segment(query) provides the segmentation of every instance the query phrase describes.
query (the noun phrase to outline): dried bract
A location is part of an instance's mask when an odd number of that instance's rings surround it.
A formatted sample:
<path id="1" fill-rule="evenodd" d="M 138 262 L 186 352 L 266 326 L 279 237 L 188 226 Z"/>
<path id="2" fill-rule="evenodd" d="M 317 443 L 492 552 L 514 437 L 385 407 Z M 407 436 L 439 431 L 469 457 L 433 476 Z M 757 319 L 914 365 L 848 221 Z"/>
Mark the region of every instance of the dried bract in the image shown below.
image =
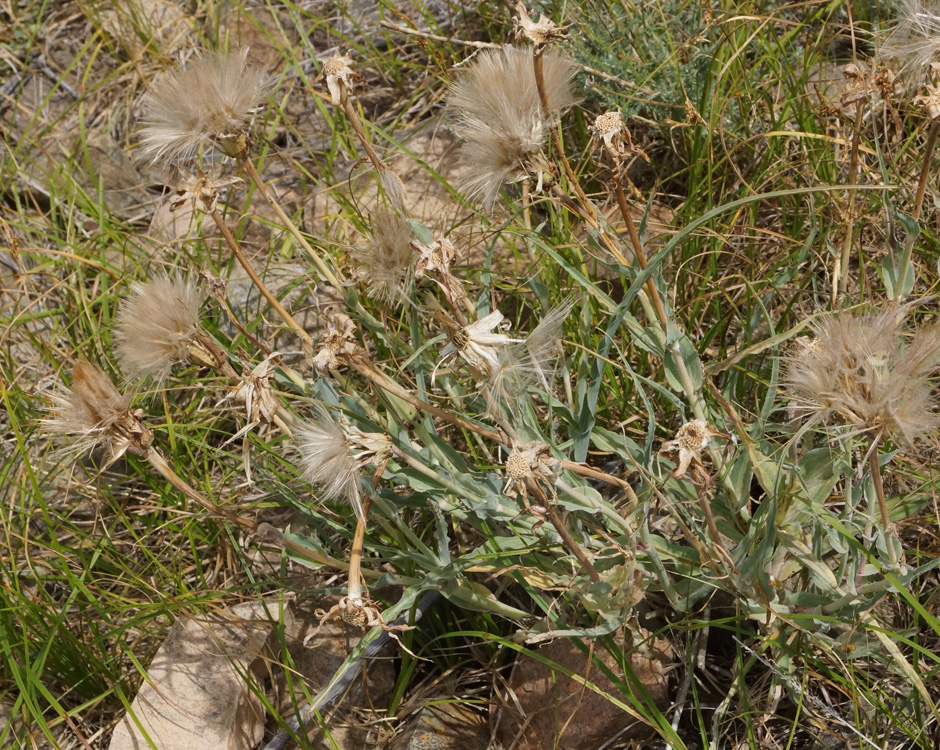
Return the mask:
<path id="1" fill-rule="evenodd" d="M 678 463 L 671 475 L 676 478 L 683 478 L 691 465 L 701 467 L 701 453 L 709 446 L 711 437 L 720 434 L 712 431 L 704 420 L 696 419 L 682 425 L 677 432 L 673 440 L 665 442 L 661 447 L 660 452 L 678 452 Z"/>
<path id="2" fill-rule="evenodd" d="M 327 86 L 331 96 L 331 101 L 334 106 L 342 106 L 349 92 L 355 85 L 360 84 L 364 81 L 364 77 L 350 67 L 354 61 L 350 56 L 335 55 L 324 61 L 322 71 L 325 77 Z"/>
<path id="3" fill-rule="evenodd" d="M 233 176 L 223 178 L 211 176 L 199 171 L 193 174 L 181 169 L 182 176 L 175 189 L 175 196 L 170 203 L 170 211 L 174 212 L 184 205 L 187 201 L 191 201 L 195 210 L 209 215 L 216 210 L 220 188 L 241 182 L 241 178 Z"/>
<path id="4" fill-rule="evenodd" d="M 500 367 L 499 359 L 500 349 L 511 344 L 524 343 L 523 339 L 513 338 L 495 330 L 504 320 L 503 314 L 497 310 L 464 327 L 449 326 L 448 331 L 451 341 L 442 351 L 442 362 L 457 355 L 464 360 L 476 374 L 491 377 Z"/>
<path id="5" fill-rule="evenodd" d="M 174 162 L 191 159 L 204 149 L 217 148 L 228 156 L 238 156 L 243 153 L 250 119 L 265 97 L 266 79 L 264 72 L 247 64 L 247 50 L 233 53 L 205 53 L 192 59 L 184 66 L 166 73 L 154 83 L 143 101 L 145 127 L 141 135 L 141 155 L 146 159 Z"/>
<path id="6" fill-rule="evenodd" d="M 390 444 L 388 438 L 380 433 L 366 433 L 353 427 L 344 427 L 322 407 L 317 407 L 314 421 L 302 425 L 297 431 L 297 438 L 304 478 L 320 487 L 324 496 L 330 498 L 341 498 L 347 500 L 353 508 L 358 519 L 364 520 L 359 480 L 362 467 L 373 461 L 377 456 L 387 453 Z"/>
<path id="7" fill-rule="evenodd" d="M 73 369 L 71 388 L 59 386 L 52 395 L 53 407 L 49 417 L 42 421 L 47 430 L 73 437 L 73 443 L 67 453 L 77 455 L 101 446 L 108 452 L 108 466 L 126 453 L 146 457 L 149 453 L 153 438 L 151 431 L 140 421 L 139 414 L 130 411 L 131 396 L 120 393 L 107 374 L 86 360 L 78 360 Z"/>
<path id="8" fill-rule="evenodd" d="M 357 353 L 360 349 L 356 336 L 356 328 L 352 319 L 342 313 L 331 313 L 326 320 L 326 332 L 322 338 L 319 350 L 313 358 L 312 363 L 317 370 L 324 373 L 338 369 L 343 363 L 343 358 Z"/>
<path id="9" fill-rule="evenodd" d="M 529 40 L 538 51 L 548 45 L 562 40 L 566 37 L 564 27 L 560 27 L 542 13 L 537 22 L 532 21 L 524 4 L 521 0 L 516 5 L 517 15 L 514 19 L 517 41 Z"/>
<path id="10" fill-rule="evenodd" d="M 869 434 L 875 440 L 887 437 L 906 445 L 937 428 L 939 421 L 935 409 L 935 403 L 927 377 L 940 356 L 940 327 L 936 324 L 917 331 L 907 344 L 902 343 L 901 325 L 911 308 L 907 306 L 859 314 L 846 313 L 829 315 L 812 325 L 815 341 L 801 344 L 790 357 L 785 385 L 791 397 L 790 410 L 795 416 L 808 418 L 811 424 L 836 418 Z"/>
<path id="11" fill-rule="evenodd" d="M 411 244 L 411 230 L 408 222 L 392 210 L 385 206 L 380 206 L 372 216 L 373 240 L 362 247 L 357 249 L 354 256 L 358 263 L 356 274 L 357 278 L 366 285 L 367 295 L 384 302 L 393 303 L 406 291 L 411 279 L 414 254 Z"/>
<path id="12" fill-rule="evenodd" d="M 447 102 L 453 114 L 455 131 L 464 140 L 463 155 L 474 168 L 474 175 L 465 186 L 469 194 L 480 198 L 486 206 L 492 206 L 503 184 L 534 177 L 540 181 L 548 166 L 541 154 L 555 117 L 576 101 L 571 89 L 575 68 L 570 59 L 556 52 L 543 55 L 543 75 L 550 112 L 550 119 L 543 112 L 535 80 L 532 50 L 505 47 L 481 54 L 454 85 Z"/>
<path id="13" fill-rule="evenodd" d="M 175 363 L 192 362 L 212 366 L 217 365 L 216 357 L 206 347 L 200 324 L 200 313 L 205 296 L 192 279 L 173 279 L 163 275 L 144 283 L 138 282 L 133 284 L 130 295 L 117 313 L 115 330 L 116 352 L 123 371 L 130 378 L 151 378 L 158 382 L 165 380 Z"/>

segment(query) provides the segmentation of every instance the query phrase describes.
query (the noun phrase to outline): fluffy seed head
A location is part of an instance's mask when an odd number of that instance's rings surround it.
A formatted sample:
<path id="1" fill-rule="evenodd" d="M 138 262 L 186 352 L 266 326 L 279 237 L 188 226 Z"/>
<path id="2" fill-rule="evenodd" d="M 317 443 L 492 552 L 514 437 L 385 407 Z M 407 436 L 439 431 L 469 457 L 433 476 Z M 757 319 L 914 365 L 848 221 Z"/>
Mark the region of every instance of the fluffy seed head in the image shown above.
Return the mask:
<path id="1" fill-rule="evenodd" d="M 47 430 L 72 437 L 72 446 L 64 452 L 70 455 L 78 455 L 99 447 L 105 448 L 109 454 L 107 464 L 113 463 L 126 452 L 142 456 L 147 456 L 153 438 L 152 433 L 129 408 L 131 396 L 120 393 L 107 374 L 86 360 L 77 360 L 73 369 L 71 389 L 59 385 L 52 395 L 53 407 L 43 424 Z"/>
<path id="2" fill-rule="evenodd" d="M 356 461 L 350 454 L 351 445 L 343 428 L 324 408 L 318 407 L 313 421 L 307 423 L 296 431 L 304 478 L 320 488 L 324 497 L 344 499 L 350 503 L 358 518 L 363 518 L 359 482 L 360 470 Z"/>
<path id="3" fill-rule="evenodd" d="M 200 332 L 200 312 L 205 296 L 192 279 L 171 279 L 164 274 L 144 283 L 138 282 L 133 284 L 130 295 L 117 313 L 115 335 L 117 356 L 124 372 L 130 378 L 151 378 L 160 382 L 168 376 L 173 365 L 190 360 Z"/>
<path id="4" fill-rule="evenodd" d="M 474 166 L 474 176 L 464 185 L 470 195 L 479 197 L 485 205 L 492 206 L 503 184 L 524 179 L 540 170 L 532 164 L 546 143 L 549 128 L 557 114 L 577 101 L 570 89 L 575 70 L 571 59 L 559 53 L 550 52 L 543 54 L 543 75 L 550 113 L 543 112 L 535 80 L 532 50 L 509 47 L 485 52 L 478 56 L 452 88 L 448 103 L 454 118 L 454 130 L 464 141 L 463 153 L 468 162 Z"/>
<path id="5" fill-rule="evenodd" d="M 796 417 L 808 417 L 811 423 L 827 421 L 834 417 L 877 438 L 887 436 L 905 445 L 936 429 L 940 421 L 935 410 L 935 401 L 926 377 L 940 357 L 940 327 L 936 324 L 917 331 L 907 344 L 903 343 L 900 327 L 911 307 L 907 306 L 859 314 L 846 313 L 824 317 L 812 326 L 816 342 L 798 344 L 797 351 L 791 355 L 785 383 L 791 397 L 790 410 Z"/>
<path id="6" fill-rule="evenodd" d="M 496 367 L 491 369 L 487 387 L 492 397 L 489 403 L 494 404 L 500 399 L 513 414 L 529 388 L 537 382 L 545 391 L 551 391 L 550 380 L 557 360 L 562 351 L 562 328 L 574 305 L 574 299 L 569 299 L 551 309 L 524 340 L 500 350 Z"/>
<path id="7" fill-rule="evenodd" d="M 926 2 L 922 0 L 901 0 L 897 3 L 899 10 L 896 23 L 883 37 L 878 46 L 877 57 L 886 62 L 894 58 L 901 64 L 899 75 L 916 87 L 923 84 L 931 63 L 940 61 L 940 6 L 934 1 Z"/>
<path id="8" fill-rule="evenodd" d="M 406 290 L 412 275 L 412 267 L 415 254 L 411 246 L 411 229 L 407 221 L 386 206 L 380 206 L 372 216 L 373 240 L 356 251 L 355 256 L 359 264 L 356 273 L 358 279 L 365 284 L 368 296 L 389 303 L 395 303 Z"/>
<path id="9" fill-rule="evenodd" d="M 171 162 L 192 159 L 200 150 L 215 147 L 228 156 L 237 156 L 242 150 L 237 140 L 248 133 L 250 117 L 265 98 L 266 77 L 263 71 L 247 64 L 247 50 L 231 53 L 204 53 L 189 61 L 186 65 L 168 72 L 155 81 L 143 102 L 145 126 L 141 135 L 141 156 L 146 159 Z"/>

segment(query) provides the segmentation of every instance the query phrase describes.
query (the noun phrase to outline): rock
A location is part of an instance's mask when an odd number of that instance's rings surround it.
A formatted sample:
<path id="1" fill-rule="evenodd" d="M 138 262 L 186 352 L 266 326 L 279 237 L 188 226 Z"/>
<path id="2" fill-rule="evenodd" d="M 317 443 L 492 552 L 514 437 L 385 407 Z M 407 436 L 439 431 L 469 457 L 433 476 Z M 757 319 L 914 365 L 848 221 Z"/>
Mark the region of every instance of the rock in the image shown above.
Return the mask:
<path id="1" fill-rule="evenodd" d="M 278 613 L 278 604 L 273 601 L 265 611 L 259 603 L 249 603 L 203 617 L 180 620 L 170 630 L 166 640 L 156 654 L 128 715 L 116 726 L 109 750 L 140 750 L 150 747 L 143 733 L 163 750 L 190 750 L 197 747 L 248 750 L 261 742 L 265 712 L 245 677 L 261 682 L 265 675 L 262 656 L 274 628 L 266 613 Z"/>
<path id="2" fill-rule="evenodd" d="M 566 676 L 563 672 L 553 670 L 538 661 L 522 656 L 516 662 L 510 680 L 510 687 L 514 695 L 494 712 L 497 738 L 506 746 L 512 745 L 518 750 L 597 750 L 615 736 L 622 740 L 646 736 L 649 732 L 649 727 L 611 703 L 607 699 Z M 655 638 L 644 647 L 635 648 L 629 656 L 630 666 L 657 706 L 662 710 L 669 705 L 668 668 L 674 661 L 674 654 L 668 642 Z M 620 698 L 622 693 L 571 640 L 560 639 L 538 648 L 539 654 L 596 685 L 599 689 Z M 624 676 L 617 657 L 597 642 L 593 653 L 618 677 Z M 523 725 L 522 737 L 513 745 Z M 617 643 L 623 648 L 622 634 Z"/>
<path id="3" fill-rule="evenodd" d="M 379 730 L 395 683 L 395 671 L 392 659 L 379 657 L 366 663 L 365 680 L 360 676 L 352 685 L 339 704 L 328 710 L 324 717 L 330 736 L 311 725 L 311 747 L 317 750 L 361 750 L 377 746 L 375 732 Z M 285 628 L 286 644 L 293 662 L 293 672 L 306 680 L 308 692 L 313 695 L 326 686 L 365 632 L 334 620 L 324 623 L 317 634 L 303 645 L 304 640 L 313 634 L 319 624 L 318 607 L 328 611 L 338 600 L 337 596 L 324 601 L 300 600 L 295 603 L 293 621 Z M 279 714 L 285 717 L 292 716 L 298 707 L 306 704 L 306 699 L 295 680 L 293 690 L 279 690 Z M 371 719 L 363 720 L 363 715 L 370 715 Z"/>
<path id="4" fill-rule="evenodd" d="M 397 735 L 391 743 L 387 746 L 387 750 L 487 750 L 490 742 L 490 733 L 486 716 L 467 705 L 457 702 L 452 698 L 444 698 L 447 702 L 425 705 L 408 719 L 405 731 Z"/>

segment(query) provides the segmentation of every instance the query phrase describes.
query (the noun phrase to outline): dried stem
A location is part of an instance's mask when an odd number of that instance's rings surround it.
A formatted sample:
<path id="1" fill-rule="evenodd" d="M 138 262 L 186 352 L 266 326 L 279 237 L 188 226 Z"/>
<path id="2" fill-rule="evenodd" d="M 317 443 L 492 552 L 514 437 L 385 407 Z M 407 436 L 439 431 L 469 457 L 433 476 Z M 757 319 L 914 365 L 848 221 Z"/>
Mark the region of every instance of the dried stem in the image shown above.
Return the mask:
<path id="1" fill-rule="evenodd" d="M 872 481 L 877 499 L 883 528 L 885 533 L 885 545 L 888 551 L 889 562 L 893 568 L 897 568 L 899 562 L 894 545 L 889 537 L 892 532 L 890 515 L 884 491 L 877 447 L 880 438 L 876 436 L 872 438 L 869 450 L 869 462 Z"/>
<path id="2" fill-rule="evenodd" d="M 219 211 L 215 209 L 212 213 L 213 218 L 234 255 L 253 283 L 278 314 L 300 337 L 304 351 L 309 353 L 312 349 L 312 340 L 310 336 L 285 308 L 267 287 L 254 270 L 237 240 L 229 229 Z"/>
<path id="3" fill-rule="evenodd" d="M 338 290 L 342 290 L 344 286 L 329 268 L 288 216 L 262 180 L 249 156 L 241 156 L 240 163 L 263 197 L 272 208 L 286 230 L 291 233 L 317 267 L 323 277 Z"/>
<path id="4" fill-rule="evenodd" d="M 449 422 L 463 429 L 478 433 L 484 437 L 505 442 L 505 436 L 495 431 L 472 422 L 452 413 L 443 410 L 421 399 L 376 369 L 373 364 L 363 357 L 351 357 L 347 359 L 349 365 L 371 382 L 404 401 L 429 414 Z"/>
<path id="5" fill-rule="evenodd" d="M 854 186 L 858 164 L 862 122 L 865 112 L 864 101 L 860 101 L 855 104 L 857 109 L 854 123 L 849 168 L 849 180 L 851 185 L 848 189 L 848 200 L 846 212 L 845 233 L 841 254 L 836 264 L 833 275 L 833 301 L 837 300 L 840 294 L 844 294 L 847 286 L 848 268 L 854 229 L 854 210 L 856 191 Z"/>
<path id="6" fill-rule="evenodd" d="M 621 180 L 615 165 L 614 169 L 613 180 L 617 201 L 631 240 L 637 264 L 644 270 L 647 266 L 647 261 L 640 237 L 633 221 Z M 651 275 L 645 286 L 654 306 L 658 318 L 663 331 L 667 331 L 667 314 L 653 277 Z"/>
<path id="7" fill-rule="evenodd" d="M 932 159 L 932 155 L 936 145 L 938 134 L 940 131 L 940 121 L 934 120 L 931 124 L 928 134 L 915 200 L 913 215 L 914 220 L 919 220 L 922 210 L 928 176 Z"/>
<path id="8" fill-rule="evenodd" d="M 257 523 L 247 518 L 242 517 L 204 497 L 176 474 L 164 457 L 156 449 L 151 449 L 146 458 L 156 471 L 187 497 L 209 511 L 214 515 L 222 517 L 253 533 L 257 528 Z"/>
<path id="9" fill-rule="evenodd" d="M 349 569 L 347 595 L 352 600 L 362 599 L 361 563 L 363 552 L 364 539 L 368 517 L 371 508 L 372 500 L 371 495 L 366 495 L 362 500 L 362 517 L 357 519 L 349 560 Z"/>
<path id="10" fill-rule="evenodd" d="M 526 479 L 527 487 L 536 497 L 541 505 L 545 508 L 547 516 L 568 549 L 578 560 L 592 581 L 600 583 L 601 577 L 583 550 L 571 535 L 557 511 L 555 505 L 549 501 L 541 486 L 535 480 Z"/>

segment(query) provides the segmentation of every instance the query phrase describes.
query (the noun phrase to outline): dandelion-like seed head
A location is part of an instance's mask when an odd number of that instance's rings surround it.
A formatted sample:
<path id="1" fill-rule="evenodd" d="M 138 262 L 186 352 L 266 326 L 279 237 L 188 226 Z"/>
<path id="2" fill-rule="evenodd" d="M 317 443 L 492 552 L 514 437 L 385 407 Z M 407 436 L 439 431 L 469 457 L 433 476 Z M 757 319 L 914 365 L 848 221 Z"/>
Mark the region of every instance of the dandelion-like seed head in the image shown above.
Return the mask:
<path id="1" fill-rule="evenodd" d="M 935 403 L 927 377 L 940 356 L 940 326 L 935 324 L 918 330 L 905 345 L 907 335 L 899 329 L 912 306 L 861 313 L 830 314 L 813 324 L 814 342 L 799 342 L 789 358 L 785 384 L 791 398 L 790 411 L 796 418 L 807 418 L 811 423 L 828 421 L 833 418 L 869 434 L 875 439 L 885 436 L 906 445 L 936 429 L 939 423 Z"/>
<path id="2" fill-rule="evenodd" d="M 147 457 L 153 438 L 151 431 L 141 422 L 139 415 L 130 411 L 131 396 L 120 393 L 107 374 L 86 360 L 77 360 L 73 370 L 71 387 L 58 386 L 52 395 L 53 406 L 49 416 L 42 422 L 47 430 L 72 437 L 74 442 L 66 453 L 76 455 L 98 448 L 107 449 L 109 465 L 126 453 Z"/>
<path id="3" fill-rule="evenodd" d="M 551 380 L 556 362 L 562 352 L 562 328 L 565 320 L 569 317 L 574 305 L 574 299 L 568 299 L 550 310 L 525 339 L 499 350 L 496 366 L 491 369 L 487 388 L 491 396 L 489 400 L 491 406 L 501 402 L 514 416 L 526 397 L 529 387 L 537 383 L 547 392 L 551 391 Z"/>
<path id="4" fill-rule="evenodd" d="M 117 313 L 115 330 L 116 352 L 123 371 L 130 378 L 151 378 L 160 383 L 168 376 L 174 364 L 191 361 L 203 364 L 215 364 L 213 357 L 199 341 L 201 331 L 200 316 L 204 295 L 193 279 L 172 278 L 161 274 L 151 281 L 134 283 L 129 296 Z"/>
<path id="5" fill-rule="evenodd" d="M 562 54 L 551 52 L 543 54 L 543 77 L 550 113 L 544 114 L 536 85 L 532 50 L 509 47 L 485 52 L 478 56 L 452 88 L 448 104 L 453 115 L 455 132 L 464 140 L 463 155 L 474 168 L 474 175 L 464 186 L 470 195 L 481 199 L 486 206 L 491 207 L 504 184 L 542 175 L 547 169 L 539 157 L 548 137 L 549 128 L 557 114 L 577 101 L 570 86 L 575 72 L 574 62 Z"/>
<path id="6" fill-rule="evenodd" d="M 883 35 L 877 49 L 877 57 L 885 62 L 894 59 L 900 63 L 899 76 L 914 86 L 919 86 L 923 84 L 930 70 L 931 63 L 940 61 L 940 7 L 932 0 L 928 2 L 921 0 L 898 0 L 899 11 L 896 23 Z"/>
<path id="7" fill-rule="evenodd" d="M 298 429 L 297 436 L 304 477 L 313 484 L 318 485 L 325 497 L 346 499 L 352 506 L 358 518 L 364 520 L 359 481 L 362 467 L 370 463 L 379 455 L 387 455 L 390 445 L 389 437 L 380 433 L 367 433 L 349 425 L 344 426 L 321 407 L 317 407 L 315 419 Z"/>
<path id="8" fill-rule="evenodd" d="M 185 65 L 168 72 L 154 82 L 143 102 L 145 126 L 141 134 L 141 154 L 146 160 L 174 162 L 192 159 L 202 150 L 216 148 L 228 156 L 237 157 L 244 152 L 251 117 L 265 98 L 266 76 L 263 71 L 247 64 L 247 50 L 231 53 L 204 53 L 192 59 Z"/>
<path id="9" fill-rule="evenodd" d="M 385 206 L 380 206 L 372 216 L 373 240 L 357 250 L 355 256 L 359 264 L 356 272 L 357 278 L 365 284 L 367 293 L 370 297 L 389 303 L 394 303 L 404 294 L 412 276 L 414 253 L 411 244 L 411 231 L 409 223 L 394 211 Z"/>
<path id="10" fill-rule="evenodd" d="M 314 420 L 303 425 L 296 430 L 298 448 L 301 456 L 301 466 L 304 478 L 320 488 L 324 497 L 345 499 L 352 506 L 358 518 L 363 518 L 359 483 L 360 469 L 356 461 L 350 454 L 351 446 L 341 425 L 324 408 L 317 408 Z"/>

